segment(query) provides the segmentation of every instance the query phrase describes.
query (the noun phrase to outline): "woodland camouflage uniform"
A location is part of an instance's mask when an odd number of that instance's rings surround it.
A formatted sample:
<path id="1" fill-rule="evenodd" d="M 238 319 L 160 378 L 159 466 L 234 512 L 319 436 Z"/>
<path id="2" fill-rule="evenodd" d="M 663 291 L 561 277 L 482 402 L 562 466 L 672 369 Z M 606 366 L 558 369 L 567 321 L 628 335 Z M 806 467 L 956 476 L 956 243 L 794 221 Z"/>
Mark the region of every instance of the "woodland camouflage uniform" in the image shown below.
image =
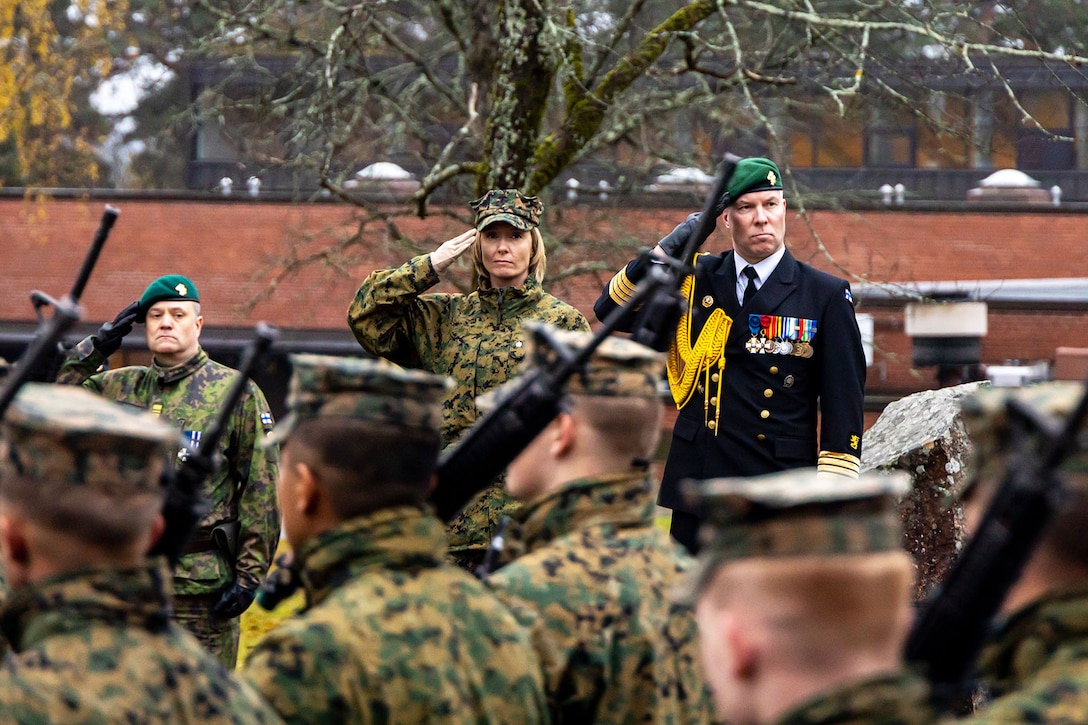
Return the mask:
<path id="1" fill-rule="evenodd" d="M 525 355 L 525 339 L 520 327 L 521 320 L 540 320 L 562 329 L 589 330 L 588 323 L 579 311 L 544 291 L 531 272 L 522 287 L 479 289 L 469 294 L 424 293 L 441 281 L 427 254 L 418 256 L 398 268 L 374 271 L 360 286 L 348 311 L 348 323 L 360 345 L 370 353 L 408 367 L 452 377 L 454 385 L 444 402 L 442 432 L 444 444 L 453 443 L 477 418 L 476 397 L 510 379 Z M 514 509 L 515 503 L 505 495 L 500 482 L 483 491 L 448 528 L 451 552 L 468 566 L 485 551 L 499 520 Z M 479 219 L 510 221 L 528 218 L 539 224 L 539 211 L 530 214 L 524 207 L 525 198 L 513 191 L 499 196 L 495 191 L 484 197 L 490 206 L 474 206 Z"/>
<path id="2" fill-rule="evenodd" d="M 691 607 L 672 601 L 671 592 L 694 562 L 668 534 L 654 525 L 654 488 L 645 467 L 636 464 L 627 470 L 561 484 L 559 489 L 523 504 L 505 537 L 504 564 L 487 580 L 530 624 L 545 670 L 549 702 L 554 722 L 585 723 L 713 723 L 711 693 L 698 661 L 696 625 Z M 572 378 L 567 390 L 581 396 L 655 397 L 665 362 L 660 354 L 628 340 L 609 338 L 595 351 L 585 375 Z M 559 340 L 575 349 L 589 342 L 590 333 L 554 333 Z M 502 389 L 482 402 L 488 406 L 501 399 Z"/>
<path id="3" fill-rule="evenodd" d="M 11 648 L 0 665 L 0 717 L 4 722 L 93 723 L 276 723 L 281 721 L 253 689 L 235 678 L 193 635 L 170 619 L 170 575 L 162 559 L 137 566 L 80 570 L 54 574 L 14 590 L 0 613 L 0 628 Z M 161 487 L 161 471 L 176 452 L 178 432 L 145 413 L 137 413 L 78 389 L 31 383 L 25 386 L 8 412 L 0 442 L 0 492 L 6 497 L 16 475 L 52 489 L 72 485 L 113 497 L 127 497 Z"/>
<path id="4" fill-rule="evenodd" d="M 512 614 L 485 585 L 447 561 L 447 542 L 442 522 L 424 507 L 400 505 L 348 519 L 308 540 L 296 552 L 295 565 L 306 591 L 305 609 L 270 632 L 249 654 L 243 671 L 289 723 L 546 723 L 542 675 L 527 634 Z M 378 361 L 296 354 L 289 401 L 290 412 L 272 435 L 274 439 L 287 436 L 303 420 L 322 417 L 352 419 L 405 431 L 422 430 L 436 434 L 441 416 L 440 402 L 447 388 L 444 378 Z M 381 486 L 381 481 L 359 480 L 359 486 Z"/>
<path id="5" fill-rule="evenodd" d="M 979 678 L 993 698 L 976 714 L 957 722 L 972 723 L 1088 723 L 1088 577 L 1076 583 L 1067 575 L 1065 582 L 1004 618 L 979 657 Z M 1055 381 L 1016 389 L 982 389 L 963 401 L 963 418 L 974 447 L 971 481 L 985 480 L 996 485 L 1007 469 L 1009 452 L 1026 444 L 1012 441 L 1007 402 L 1012 397 L 1041 412 L 1063 421 L 1071 414 L 1085 391 L 1082 383 Z M 1082 452 L 1068 457 L 1062 467 L 1066 489 L 1064 505 L 1070 506 L 1070 513 L 1056 514 L 1066 528 L 1084 508 L 1088 490 L 1088 456 Z M 1082 570 L 1085 562 L 1070 552 L 1070 561 L 1077 561 Z"/>
<path id="6" fill-rule="evenodd" d="M 201 549 L 182 556 L 175 570 L 173 585 L 177 619 L 232 668 L 237 657 L 240 627 L 238 618 L 226 620 L 209 613 L 222 591 L 237 580 L 255 590 L 266 575 L 279 540 L 280 520 L 275 491 L 278 449 L 260 445 L 273 424 L 269 406 L 261 390 L 251 380 L 220 442 L 221 466 L 205 483 L 203 493 L 210 509 L 195 533 L 190 550 Z M 211 360 L 202 348 L 190 361 L 165 369 L 153 361 L 150 366 L 131 366 L 95 373 L 106 360 L 93 346 L 92 337 L 81 341 L 63 365 L 57 382 L 80 385 L 109 399 L 148 410 L 175 424 L 190 442 L 210 427 L 233 383 L 237 371 Z M 238 555 L 235 566 L 210 541 L 213 527 L 236 518 L 240 524 Z"/>

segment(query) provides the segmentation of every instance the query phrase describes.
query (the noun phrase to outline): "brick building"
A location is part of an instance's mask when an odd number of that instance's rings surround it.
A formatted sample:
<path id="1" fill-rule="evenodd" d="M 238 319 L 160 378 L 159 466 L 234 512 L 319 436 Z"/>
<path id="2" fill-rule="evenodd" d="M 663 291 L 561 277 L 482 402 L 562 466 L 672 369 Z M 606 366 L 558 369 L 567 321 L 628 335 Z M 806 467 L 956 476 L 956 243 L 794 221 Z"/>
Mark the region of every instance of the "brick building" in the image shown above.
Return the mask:
<path id="1" fill-rule="evenodd" d="M 0 240 L 5 258 L 0 268 L 0 356 L 16 358 L 36 328 L 28 293 L 35 288 L 59 297 L 71 285 L 107 202 L 122 211 L 83 298 L 84 317 L 70 337 L 86 335 L 139 295 L 151 278 L 176 271 L 192 278 L 201 292 L 206 327 L 201 339 L 213 356 L 231 364 L 257 320 L 276 324 L 284 333 L 260 382 L 278 410 L 282 406 L 288 350 L 356 354 L 360 351 L 346 326 L 346 309 L 359 282 L 374 268 L 401 263 L 415 252 L 393 244 L 385 229 L 374 224 L 361 229 L 350 206 L 328 202 L 300 203 L 248 197 L 60 194 L 50 197 L 0 196 Z M 980 341 L 980 362 L 1053 361 L 1058 347 L 1088 348 L 1088 267 L 1082 211 L 1044 205 L 1018 207 L 959 203 L 927 208 L 911 205 L 847 210 L 813 209 L 789 219 L 787 241 L 795 256 L 819 268 L 852 279 L 859 312 L 873 315 L 874 353 L 867 384 L 871 422 L 885 401 L 939 385 L 935 367 L 912 367 L 912 341 L 904 333 L 904 305 L 919 294 L 941 294 L 988 302 L 988 332 Z M 559 205 L 544 223 L 549 246 L 549 290 L 592 317 L 592 303 L 611 275 L 638 247 L 652 243 L 685 216 L 686 206 L 647 203 L 646 198 L 601 204 Z M 397 217 L 394 224 L 425 253 L 463 229 L 462 209 L 436 210 L 429 218 Z M 116 363 L 146 361 L 143 339 L 138 332 L 127 339 Z M 720 249 L 727 237 L 717 230 L 706 248 Z M 329 247 L 354 234 L 359 242 L 328 252 Z M 574 264 L 593 270 L 564 277 Z"/>

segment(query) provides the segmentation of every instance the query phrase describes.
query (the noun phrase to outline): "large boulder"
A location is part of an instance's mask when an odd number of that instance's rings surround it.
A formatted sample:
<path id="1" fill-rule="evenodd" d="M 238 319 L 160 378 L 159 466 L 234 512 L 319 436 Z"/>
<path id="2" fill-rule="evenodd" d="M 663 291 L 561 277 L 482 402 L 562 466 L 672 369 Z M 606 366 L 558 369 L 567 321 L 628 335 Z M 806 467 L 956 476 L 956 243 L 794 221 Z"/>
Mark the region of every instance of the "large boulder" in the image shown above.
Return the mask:
<path id="1" fill-rule="evenodd" d="M 972 447 L 959 414 L 959 400 L 975 391 L 981 383 L 974 382 L 961 385 L 916 393 L 889 404 L 864 436 L 861 470 L 895 470 L 909 472 L 913 481 L 912 489 L 901 505 L 900 512 L 904 525 L 905 543 L 917 566 L 917 598 L 922 599 L 943 580 L 959 549 L 963 536 L 962 509 L 952 503 L 952 494 L 963 486 Z"/>

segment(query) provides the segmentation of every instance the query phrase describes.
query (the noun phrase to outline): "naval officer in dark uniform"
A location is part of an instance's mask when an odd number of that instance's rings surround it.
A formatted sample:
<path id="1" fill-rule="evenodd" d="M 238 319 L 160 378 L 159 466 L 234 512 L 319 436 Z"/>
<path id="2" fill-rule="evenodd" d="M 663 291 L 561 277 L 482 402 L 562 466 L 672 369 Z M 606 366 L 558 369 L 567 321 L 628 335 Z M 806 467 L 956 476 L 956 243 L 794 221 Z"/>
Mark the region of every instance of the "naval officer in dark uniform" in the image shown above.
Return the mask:
<path id="1" fill-rule="evenodd" d="M 785 247 L 786 207 L 778 167 L 766 158 L 747 158 L 739 161 L 727 186 L 721 220 L 731 235 L 732 249 L 719 254 L 697 253 L 694 274 L 685 279 L 682 289 L 688 308 L 678 327 L 668 355 L 669 385 L 679 411 L 657 502 L 673 510 L 671 534 L 694 554 L 699 518 L 684 502 L 679 491 L 680 480 L 761 475 L 787 469 L 816 465 L 821 474 L 854 477 L 859 473 L 866 366 L 849 283 L 796 260 Z M 618 272 L 593 306 L 600 321 L 626 302 L 652 263 L 639 258 Z M 699 221 L 695 213 L 655 246 L 652 256 L 678 255 Z"/>

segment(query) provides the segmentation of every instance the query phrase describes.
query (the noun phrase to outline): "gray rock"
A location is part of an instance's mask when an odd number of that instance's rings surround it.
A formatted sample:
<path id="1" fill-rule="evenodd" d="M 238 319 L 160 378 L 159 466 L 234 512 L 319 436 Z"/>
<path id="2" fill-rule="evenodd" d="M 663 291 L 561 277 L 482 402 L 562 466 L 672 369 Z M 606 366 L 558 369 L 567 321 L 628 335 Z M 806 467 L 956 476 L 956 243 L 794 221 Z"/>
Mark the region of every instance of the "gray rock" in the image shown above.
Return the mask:
<path id="1" fill-rule="evenodd" d="M 962 508 L 952 503 L 952 493 L 959 490 L 964 483 L 972 447 L 959 415 L 959 399 L 977 390 L 979 383 L 966 384 L 916 393 L 889 404 L 864 437 L 861 470 L 895 470 L 910 473 L 913 483 L 912 490 L 899 506 L 904 526 L 905 545 L 917 564 L 916 597 L 923 598 L 944 578 L 961 545 L 963 537 Z"/>

